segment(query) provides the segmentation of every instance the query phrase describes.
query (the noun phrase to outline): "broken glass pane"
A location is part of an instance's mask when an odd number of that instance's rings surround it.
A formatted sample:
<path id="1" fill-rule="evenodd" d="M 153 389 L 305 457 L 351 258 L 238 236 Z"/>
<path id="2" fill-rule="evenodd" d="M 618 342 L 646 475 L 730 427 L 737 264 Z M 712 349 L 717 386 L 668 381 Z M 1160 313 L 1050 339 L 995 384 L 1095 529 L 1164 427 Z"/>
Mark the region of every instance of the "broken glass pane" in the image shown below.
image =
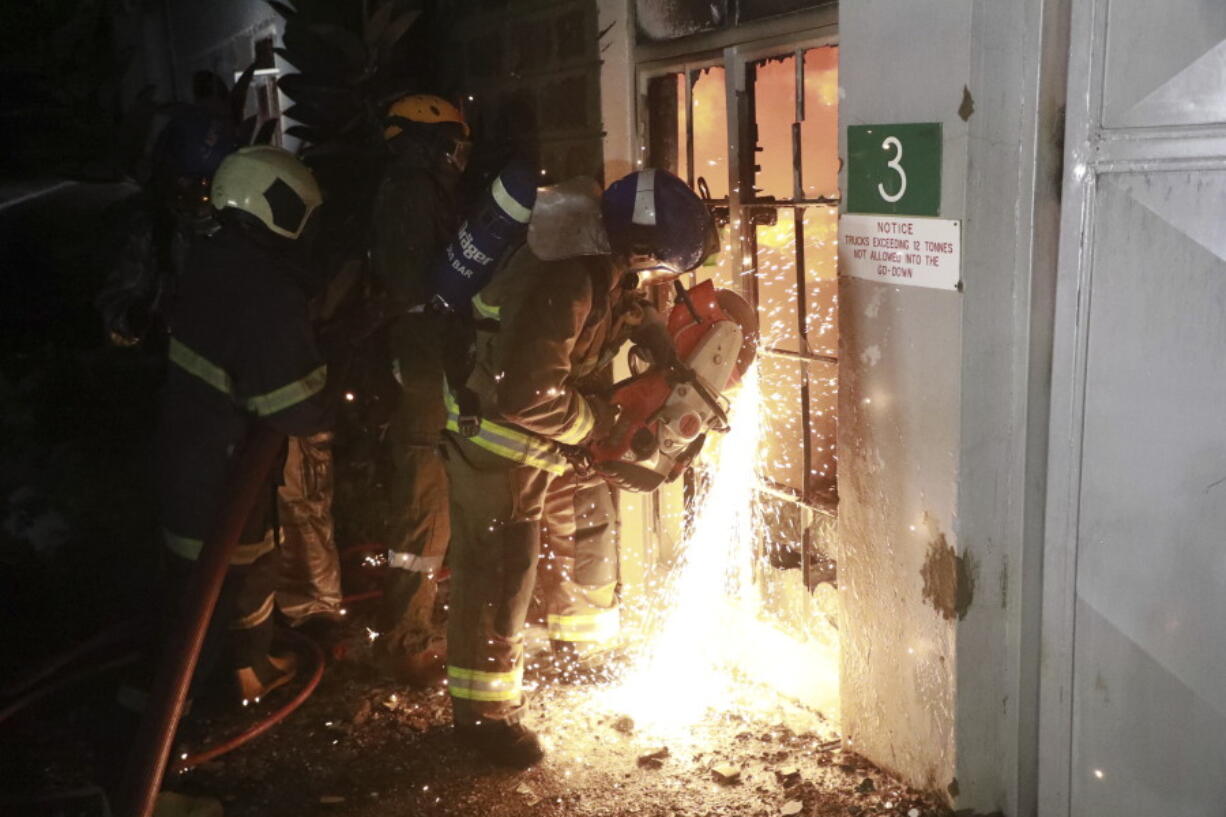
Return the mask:
<path id="1" fill-rule="evenodd" d="M 794 191 L 793 172 L 793 146 L 792 125 L 795 120 L 796 82 L 795 56 L 789 55 L 754 63 L 753 77 L 754 105 L 757 138 L 754 157 L 757 170 L 753 177 L 756 197 L 772 197 L 778 199 L 792 199 Z"/>
<path id="2" fill-rule="evenodd" d="M 813 48 L 804 53 L 804 118 L 802 126 L 802 162 L 804 197 L 809 198 L 838 196 L 838 47 Z"/>
<path id="3" fill-rule="evenodd" d="M 714 66 L 693 72 L 693 109 L 694 171 L 695 187 L 701 191 L 700 179 L 705 181 L 711 197 L 717 199 L 726 198 L 728 194 L 728 135 L 726 113 L 725 82 L 725 69 L 721 66 Z"/>
<path id="4" fill-rule="evenodd" d="M 640 39 L 651 41 L 667 41 L 720 27 L 727 19 L 727 0 L 635 0 L 636 18 Z"/>

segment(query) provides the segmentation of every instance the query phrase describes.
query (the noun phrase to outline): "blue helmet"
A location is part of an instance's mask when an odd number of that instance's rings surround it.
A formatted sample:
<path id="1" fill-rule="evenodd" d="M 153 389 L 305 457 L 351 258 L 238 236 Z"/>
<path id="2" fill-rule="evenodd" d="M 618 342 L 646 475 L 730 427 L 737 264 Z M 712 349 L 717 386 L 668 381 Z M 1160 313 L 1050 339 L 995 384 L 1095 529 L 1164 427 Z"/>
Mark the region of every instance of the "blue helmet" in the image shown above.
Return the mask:
<path id="1" fill-rule="evenodd" d="M 713 220 L 709 208 L 682 180 L 665 170 L 646 169 L 633 172 L 613 183 L 602 195 L 602 213 L 611 248 L 625 259 L 638 254 L 654 256 L 662 266 L 681 273 L 701 265 L 708 255 L 719 247 Z"/>

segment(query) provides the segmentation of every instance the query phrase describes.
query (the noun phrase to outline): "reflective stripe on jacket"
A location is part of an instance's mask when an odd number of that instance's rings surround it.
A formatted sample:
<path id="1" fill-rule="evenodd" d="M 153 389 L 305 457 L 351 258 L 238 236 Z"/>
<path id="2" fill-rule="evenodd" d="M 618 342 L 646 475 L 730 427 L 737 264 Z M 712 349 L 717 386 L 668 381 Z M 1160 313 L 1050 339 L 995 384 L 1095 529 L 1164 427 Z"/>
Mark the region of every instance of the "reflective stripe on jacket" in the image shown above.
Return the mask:
<path id="1" fill-rule="evenodd" d="M 481 417 L 478 433 L 468 439 L 476 445 L 497 455 L 559 475 L 565 472 L 570 464 L 551 441 Z M 447 411 L 447 430 L 460 433 L 460 416 L 458 406 L 449 389 L 444 394 Z"/>
<path id="2" fill-rule="evenodd" d="M 171 337 L 168 352 L 169 360 L 188 373 L 197 377 L 218 391 L 239 401 L 243 408 L 258 416 L 268 416 L 290 408 L 322 391 L 327 381 L 327 365 L 321 365 L 303 377 L 292 381 L 267 393 L 254 395 L 240 400 L 235 393 L 232 379 L 226 371 L 190 348 L 178 338 Z"/>

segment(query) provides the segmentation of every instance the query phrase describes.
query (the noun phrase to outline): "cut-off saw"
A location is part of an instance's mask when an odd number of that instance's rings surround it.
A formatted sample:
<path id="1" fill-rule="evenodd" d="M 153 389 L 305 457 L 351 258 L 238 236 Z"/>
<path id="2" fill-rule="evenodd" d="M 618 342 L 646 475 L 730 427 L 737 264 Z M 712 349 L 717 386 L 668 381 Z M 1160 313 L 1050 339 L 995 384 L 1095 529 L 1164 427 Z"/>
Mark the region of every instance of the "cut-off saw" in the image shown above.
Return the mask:
<path id="1" fill-rule="evenodd" d="M 756 356 L 757 328 L 756 312 L 741 296 L 705 281 L 688 290 L 675 281 L 676 299 L 665 324 L 670 343 L 653 344 L 658 348 L 635 347 L 631 353 L 631 368 L 641 370 L 612 387 L 608 400 L 618 409 L 617 421 L 609 435 L 588 445 L 592 466 L 619 485 L 637 491 L 650 491 L 680 475 L 701 449 L 708 431 L 728 431 L 728 391 L 737 384 Z"/>

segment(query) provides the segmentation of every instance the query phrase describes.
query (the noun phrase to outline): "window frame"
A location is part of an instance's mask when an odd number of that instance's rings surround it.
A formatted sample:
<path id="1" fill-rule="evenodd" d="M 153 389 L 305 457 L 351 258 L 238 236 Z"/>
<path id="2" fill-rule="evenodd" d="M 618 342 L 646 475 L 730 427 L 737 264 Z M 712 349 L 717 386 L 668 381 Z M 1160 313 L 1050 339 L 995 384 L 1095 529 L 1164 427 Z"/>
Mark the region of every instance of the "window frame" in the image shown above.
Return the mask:
<path id="1" fill-rule="evenodd" d="M 818 518 L 837 519 L 837 487 L 832 494 L 819 496 L 809 490 L 813 482 L 809 384 L 811 361 L 833 365 L 838 378 L 838 355 L 812 354 L 807 347 L 806 293 L 803 222 L 804 206 L 829 206 L 839 208 L 840 198 L 803 199 L 803 168 L 794 174 L 793 199 L 768 203 L 750 200 L 741 189 L 751 190 L 753 160 L 752 109 L 746 88 L 750 64 L 774 56 L 797 55 L 797 73 L 803 78 L 803 53 L 809 49 L 839 45 L 836 14 L 823 11 L 821 16 L 809 17 L 816 25 L 729 44 L 729 32 L 714 32 L 688 39 L 684 46 L 678 43 L 636 48 L 636 58 L 651 54 L 656 59 L 635 59 L 636 102 L 633 127 L 640 167 L 651 146 L 649 98 L 649 82 L 655 78 L 680 72 L 685 77 L 687 182 L 694 183 L 692 87 L 695 70 L 721 65 L 725 71 L 725 112 L 729 145 L 727 160 L 727 199 L 711 200 L 712 205 L 728 207 L 731 275 L 742 295 L 758 310 L 757 274 L 745 275 L 746 269 L 754 264 L 755 236 L 749 213 L 767 207 L 792 209 L 797 223 L 797 328 L 803 344 L 801 354 L 765 349 L 762 354 L 794 360 L 801 366 L 801 430 L 804 452 L 803 491 L 763 479 L 758 481 L 758 490 L 765 498 L 793 505 L 799 510 L 802 537 L 791 554 L 771 554 L 770 563 L 777 568 L 799 567 L 804 586 L 810 591 L 832 574 L 834 562 L 816 545 Z M 663 500 L 657 491 L 651 501 L 655 532 L 663 532 Z M 686 476 L 683 504 L 688 507 L 695 492 L 695 476 L 691 470 Z M 798 109 L 804 109 L 803 80 L 796 87 Z M 837 457 L 834 482 L 837 486 Z"/>

